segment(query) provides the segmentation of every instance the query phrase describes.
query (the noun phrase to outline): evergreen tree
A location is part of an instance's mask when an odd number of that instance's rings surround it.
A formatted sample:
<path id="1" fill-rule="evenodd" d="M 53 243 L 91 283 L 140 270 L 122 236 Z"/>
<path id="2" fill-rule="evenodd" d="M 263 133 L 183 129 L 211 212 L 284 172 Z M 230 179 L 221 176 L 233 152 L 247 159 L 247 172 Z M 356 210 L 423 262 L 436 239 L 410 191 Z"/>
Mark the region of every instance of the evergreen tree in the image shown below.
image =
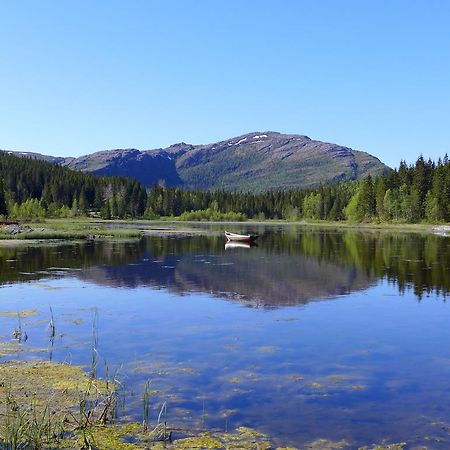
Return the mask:
<path id="1" fill-rule="evenodd" d="M 7 209 L 5 197 L 5 193 L 3 184 L 3 180 L 4 179 L 0 178 L 0 216 L 7 216 Z"/>
<path id="2" fill-rule="evenodd" d="M 374 217 L 376 209 L 376 200 L 372 178 L 370 175 L 365 179 L 363 180 L 360 188 L 358 202 L 359 215 L 363 218 L 370 218 Z"/>
<path id="3" fill-rule="evenodd" d="M 111 219 L 111 212 L 110 205 L 109 201 L 106 201 L 104 205 L 103 205 L 101 209 L 100 214 L 103 219 L 107 220 Z"/>
<path id="4" fill-rule="evenodd" d="M 376 216 L 380 218 L 384 217 L 385 214 L 384 209 L 384 199 L 386 191 L 386 178 L 383 176 L 381 176 L 376 178 L 374 187 L 375 191 L 375 208 Z"/>

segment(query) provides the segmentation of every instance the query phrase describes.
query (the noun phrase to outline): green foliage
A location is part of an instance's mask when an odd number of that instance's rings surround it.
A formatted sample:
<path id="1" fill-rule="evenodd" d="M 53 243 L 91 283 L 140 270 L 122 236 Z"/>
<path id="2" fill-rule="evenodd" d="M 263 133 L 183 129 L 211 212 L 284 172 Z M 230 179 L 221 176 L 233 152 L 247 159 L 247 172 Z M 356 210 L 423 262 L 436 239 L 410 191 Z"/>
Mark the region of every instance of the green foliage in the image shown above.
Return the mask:
<path id="1" fill-rule="evenodd" d="M 398 221 L 399 217 L 400 209 L 398 191 L 396 190 L 387 189 L 384 196 L 383 201 L 383 218 L 388 221 Z"/>
<path id="2" fill-rule="evenodd" d="M 26 221 L 35 220 L 33 221 L 45 219 L 46 214 L 46 210 L 42 207 L 40 202 L 36 199 L 27 199 L 24 203 L 20 204 L 14 203 L 11 210 L 10 217 L 14 219 L 21 220 L 28 220 Z"/>
<path id="3" fill-rule="evenodd" d="M 43 161 L 19 157 L 0 151 L 0 215 L 5 213 L 4 203 L 6 198 L 11 207 L 9 213 L 15 217 L 24 219 L 28 216 L 19 211 L 11 211 L 15 204 L 21 205 L 32 199 L 37 200 L 44 211 L 44 216 L 53 217 L 66 217 L 84 215 L 90 211 L 99 211 L 105 203 L 113 199 L 114 209 L 111 213 L 112 217 L 138 217 L 144 213 L 147 198 L 146 189 L 142 184 L 133 179 L 114 177 L 97 177 L 93 175 L 73 170 Z M 72 211 L 68 215 L 67 208 Z"/>
<path id="4" fill-rule="evenodd" d="M 408 166 L 403 160 L 398 170 L 394 170 L 373 179 L 369 176 L 363 180 L 324 185 L 316 188 L 255 193 L 219 190 L 213 191 L 187 191 L 180 188 L 168 188 L 154 185 L 147 193 L 143 185 L 132 179 L 113 177 L 97 177 L 44 162 L 12 156 L 0 151 L 0 190 L 0 216 L 8 211 L 10 217 L 22 220 L 40 219 L 44 217 L 71 218 L 98 211 L 103 219 L 142 217 L 152 219 L 163 217 L 178 217 L 182 220 L 243 220 L 247 217 L 262 219 L 276 219 L 281 218 L 292 221 L 304 219 L 321 220 L 347 220 L 355 222 L 387 221 L 392 222 L 419 222 L 423 221 L 440 222 L 450 221 L 450 164 L 447 156 L 435 163 L 420 156 L 414 165 Z"/>
<path id="5" fill-rule="evenodd" d="M 428 192 L 425 199 L 425 217 L 428 221 L 433 222 L 438 222 L 441 218 L 438 202 L 437 198 L 433 195 L 431 191 L 428 191 Z"/>
<path id="6" fill-rule="evenodd" d="M 450 220 L 450 165 L 447 158 L 435 164 L 420 157 L 415 165 L 408 166 L 402 161 L 398 171 L 392 171 L 373 179 L 369 176 L 363 180 L 321 186 L 317 188 L 292 191 L 272 191 L 254 194 L 246 192 L 208 191 L 185 191 L 179 188 L 167 188 L 156 186 L 149 190 L 145 216 L 151 218 L 163 216 L 182 216 L 188 220 L 210 220 L 208 214 L 196 212 L 208 210 L 224 214 L 238 211 L 247 217 L 275 219 L 280 217 L 291 221 L 304 219 L 321 220 L 348 220 L 354 222 L 388 221 L 397 222 L 444 221 Z"/>
<path id="7" fill-rule="evenodd" d="M 363 220 L 364 216 L 362 213 L 363 213 L 360 208 L 360 192 L 357 192 L 351 199 L 347 206 L 344 209 L 344 214 L 347 220 L 354 222 L 358 222 Z"/>
<path id="8" fill-rule="evenodd" d="M 322 219 L 322 196 L 320 192 L 316 193 L 312 192 L 310 194 L 305 196 L 303 203 L 303 217 L 311 219 Z"/>
<path id="9" fill-rule="evenodd" d="M 370 175 L 360 183 L 356 193 L 353 196 L 348 204 L 344 209 L 344 214 L 348 220 L 356 222 L 371 220 L 376 216 L 376 208 L 377 202 L 373 183 Z"/>
<path id="10" fill-rule="evenodd" d="M 6 204 L 4 188 L 3 184 L 3 180 L 0 176 L 0 216 L 6 216 L 7 214 L 7 208 Z"/>
<path id="11" fill-rule="evenodd" d="M 283 217 L 283 218 L 289 221 L 297 221 L 301 219 L 301 215 L 298 207 L 290 207 L 284 212 Z"/>
<path id="12" fill-rule="evenodd" d="M 223 213 L 216 211 L 211 208 L 205 210 L 201 210 L 186 212 L 183 213 L 177 218 L 181 221 L 242 221 L 246 220 L 245 215 L 241 213 L 231 212 Z"/>

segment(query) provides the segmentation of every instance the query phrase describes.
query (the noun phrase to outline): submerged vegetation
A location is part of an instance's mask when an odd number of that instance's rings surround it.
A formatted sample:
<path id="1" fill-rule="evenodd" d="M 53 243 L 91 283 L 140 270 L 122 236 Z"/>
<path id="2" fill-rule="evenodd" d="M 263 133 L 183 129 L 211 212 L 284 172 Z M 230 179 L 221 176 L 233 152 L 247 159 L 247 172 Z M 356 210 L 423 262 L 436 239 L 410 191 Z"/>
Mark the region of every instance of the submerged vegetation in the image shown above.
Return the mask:
<path id="1" fill-rule="evenodd" d="M 172 431 L 167 425 L 167 418 L 161 417 L 165 404 L 154 425 L 149 427 L 149 422 L 141 423 L 116 420 L 116 411 L 118 399 L 118 380 L 101 380 L 88 376 L 80 367 L 67 364 L 41 361 L 37 362 L 9 361 L 0 363 L 0 450 L 22 450 L 66 449 L 131 450 L 135 449 L 160 450 L 166 448 L 176 450 L 189 449 L 284 450 L 296 450 L 291 447 L 279 447 L 273 444 L 268 436 L 253 429 L 242 426 L 233 431 L 199 431 L 195 432 L 183 431 L 182 436 L 172 439 Z M 323 438 L 307 444 L 305 448 L 319 450 L 351 448 L 347 441 L 332 442 Z M 406 443 L 362 447 L 360 450 L 402 450 Z"/>
<path id="2" fill-rule="evenodd" d="M 202 384 L 203 369 L 193 361 L 181 358 L 165 359 L 165 352 L 147 353 L 140 348 L 139 361 L 125 361 L 118 375 L 105 368 L 101 348 L 103 333 L 98 334 L 98 316 L 96 310 L 85 308 L 84 317 L 74 313 L 61 320 L 57 307 L 38 312 L 32 303 L 19 303 L 17 311 L 1 310 L 2 329 L 20 328 L 23 335 L 28 331 L 31 337 L 25 344 L 16 339 L 0 347 L 0 357 L 30 360 L 0 362 L 0 418 L 6 418 L 0 427 L 0 449 L 144 449 L 200 449 L 205 448 L 254 450 L 283 448 L 292 438 L 285 434 L 286 427 L 276 428 L 271 436 L 241 426 L 247 424 L 267 430 L 267 424 L 248 416 L 239 404 L 211 403 L 206 395 L 206 410 L 193 412 L 192 403 L 199 405 L 198 389 L 179 390 L 184 378 L 192 378 L 190 386 Z M 308 290 L 308 276 L 299 277 L 298 260 L 289 256 L 305 255 L 308 270 L 314 267 L 313 259 L 320 261 L 319 276 L 321 286 L 336 276 L 341 287 L 343 279 L 337 271 L 339 266 L 351 267 L 352 281 L 357 281 L 362 268 L 369 280 L 374 276 L 385 276 L 390 280 L 397 279 L 399 286 L 408 286 L 411 279 L 420 291 L 430 286 L 448 293 L 448 251 L 442 248 L 443 237 L 432 235 L 345 231 L 298 233 L 298 228 L 285 226 L 281 232 L 261 232 L 264 243 L 261 248 L 247 253 L 250 258 L 262 250 L 268 255 L 283 254 L 282 271 L 276 271 L 276 263 L 260 264 L 254 272 L 246 271 L 244 284 L 252 295 L 262 298 L 272 294 L 270 273 L 275 271 L 276 286 L 283 285 L 295 292 L 296 283 L 287 283 L 295 268 L 301 291 Z M 84 267 L 81 277 L 87 276 L 89 267 L 95 266 L 95 280 L 101 283 L 112 278 L 121 286 L 160 285 L 169 286 L 176 281 L 183 290 L 183 280 L 196 280 L 207 293 L 222 291 L 221 281 L 237 292 L 245 293 L 232 273 L 242 272 L 242 266 L 226 265 L 227 277 L 223 277 L 223 266 L 205 263 L 223 247 L 223 236 L 195 236 L 185 240 L 152 236 L 143 240 L 124 243 L 115 242 L 63 243 L 57 247 L 53 245 L 0 248 L 0 283 L 51 277 L 52 270 L 61 271 Z M 262 397 L 244 391 L 250 385 L 272 384 L 304 398 L 307 406 L 317 402 L 332 402 L 341 396 L 352 402 L 370 395 L 374 382 L 345 365 L 321 372 L 288 366 L 274 378 L 267 376 L 270 354 L 277 359 L 286 349 L 279 343 L 264 341 L 250 348 L 261 362 L 260 366 L 236 367 L 222 380 L 216 378 L 226 391 L 258 408 Z M 30 323 L 41 323 L 41 330 L 46 326 L 44 340 L 58 339 L 69 330 L 66 324 L 84 318 L 83 357 L 77 359 L 77 364 L 87 362 L 88 368 L 40 361 L 42 348 L 28 355 L 36 330 L 28 327 Z M 333 431 L 314 431 L 299 438 L 302 449 L 357 449 L 350 424 L 348 434 L 333 436 Z M 47 351 L 54 361 L 63 361 L 70 350 L 71 331 Z M 389 440 L 398 444 L 375 445 L 357 437 L 359 445 L 369 444 L 364 450 L 400 450 L 406 446 L 400 441 L 410 436 L 406 433 Z M 224 351 L 234 353 L 247 351 L 244 340 L 221 341 L 230 345 Z M 289 321 L 289 327 L 305 326 L 293 318 L 277 316 L 277 320 Z M 131 366 L 141 372 L 137 383 L 131 381 Z M 132 329 L 133 339 L 139 340 L 139 321 Z M 203 263 L 193 263 L 190 255 L 201 255 Z M 107 278 L 101 271 L 102 264 L 112 269 Z M 132 404 L 131 408 L 122 407 L 122 397 Z M 201 337 L 201 331 L 193 327 L 193 334 Z M 60 298 L 59 290 L 54 289 L 53 298 Z M 112 331 L 119 336 L 118 322 Z M 365 354 L 351 358 L 371 358 Z M 222 365 L 222 355 L 219 348 L 218 357 Z M 128 280 L 123 273 L 136 278 Z M 220 417 L 220 421 L 214 422 L 213 416 Z M 144 321 L 146 327 L 153 322 Z"/>
<path id="3" fill-rule="evenodd" d="M 195 432 L 183 431 L 179 437 L 172 440 L 172 432 L 167 424 L 167 407 L 164 403 L 155 422 L 150 424 L 148 409 L 144 423 L 117 420 L 118 390 L 120 383 L 116 380 L 101 380 L 87 375 L 81 367 L 58 363 L 41 361 L 37 362 L 7 361 L 0 364 L 0 449 L 11 450 L 78 449 L 119 450 L 172 448 L 177 449 L 216 449 L 235 448 L 252 450 L 274 449 L 267 436 L 249 428 L 241 427 L 233 432 Z M 148 391 L 144 395 L 144 411 L 148 403 Z"/>

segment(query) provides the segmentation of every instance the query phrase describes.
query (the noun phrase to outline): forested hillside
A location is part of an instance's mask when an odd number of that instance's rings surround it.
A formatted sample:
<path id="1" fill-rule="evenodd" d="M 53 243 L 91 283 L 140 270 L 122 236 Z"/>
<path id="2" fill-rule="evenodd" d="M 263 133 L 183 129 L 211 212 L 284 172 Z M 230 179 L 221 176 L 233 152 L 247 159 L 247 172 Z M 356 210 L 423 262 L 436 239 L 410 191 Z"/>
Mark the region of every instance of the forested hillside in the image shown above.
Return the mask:
<path id="1" fill-rule="evenodd" d="M 106 218 L 112 215 L 119 217 L 132 216 L 140 216 L 144 213 L 147 197 L 145 187 L 139 182 L 135 180 L 121 177 L 99 177 L 73 170 L 40 160 L 17 157 L 4 152 L 0 152 L 0 214 L 4 215 L 8 214 L 11 218 L 34 217 L 40 218 L 45 216 L 62 217 L 85 214 L 89 211 L 101 211 Z"/>
<path id="2" fill-rule="evenodd" d="M 290 191 L 271 191 L 259 194 L 243 193 L 233 193 L 224 191 L 204 192 L 185 191 L 178 188 L 164 188 L 155 186 L 149 191 L 147 214 L 158 216 L 181 216 L 186 219 L 201 220 L 216 216 L 221 213 L 240 213 L 250 218 L 281 218 L 291 220 L 305 219 L 324 220 L 378 221 L 393 222 L 419 222 L 425 220 L 431 222 L 450 221 L 450 164 L 446 156 L 435 163 L 420 156 L 414 165 L 409 166 L 402 161 L 398 170 L 393 170 L 374 179 L 369 175 L 365 180 L 323 185 L 318 188 Z"/>
<path id="3" fill-rule="evenodd" d="M 169 215 L 185 220 L 243 220 L 247 218 L 299 220 L 303 219 L 365 222 L 450 222 L 450 164 L 447 156 L 435 163 L 420 156 L 412 166 L 402 161 L 399 168 L 373 178 L 369 176 L 362 180 L 328 184 L 312 189 L 269 191 L 261 193 L 217 191 L 190 191 L 179 188 L 169 188 L 155 185 L 147 192 L 142 184 L 132 179 L 115 177 L 98 177 L 42 161 L 19 158 L 0 151 L 0 215 L 21 219 L 51 217 L 67 217 L 99 212 L 102 218 L 156 218 Z"/>

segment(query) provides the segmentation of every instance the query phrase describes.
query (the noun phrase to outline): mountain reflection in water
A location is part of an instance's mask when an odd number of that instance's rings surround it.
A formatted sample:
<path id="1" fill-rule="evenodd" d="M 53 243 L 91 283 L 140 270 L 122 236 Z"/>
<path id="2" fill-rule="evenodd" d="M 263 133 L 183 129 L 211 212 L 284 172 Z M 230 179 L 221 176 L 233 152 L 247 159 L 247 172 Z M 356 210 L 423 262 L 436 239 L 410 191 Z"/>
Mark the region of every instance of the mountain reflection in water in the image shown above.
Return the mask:
<path id="1" fill-rule="evenodd" d="M 98 374 L 103 377 L 107 368 L 118 369 L 124 387 L 123 418 L 142 421 L 142 392 L 150 379 L 152 383 L 152 417 L 157 417 L 164 402 L 169 405 L 171 427 L 201 430 L 250 426 L 277 438 L 279 446 L 308 448 L 346 448 L 374 448 L 374 443 L 408 442 L 408 448 L 449 449 L 450 380 L 450 310 L 444 300 L 450 289 L 450 238 L 420 234 L 309 228 L 296 226 L 248 227 L 241 223 L 233 230 L 259 233 L 258 247 L 225 249 L 225 240 L 220 226 L 203 225 L 205 235 L 173 235 L 173 231 L 135 241 L 101 241 L 0 247 L 0 324 L 5 341 L 14 331 L 21 311 L 26 313 L 18 320 L 29 338 L 14 358 L 45 358 L 88 366 L 94 341 L 99 357 Z M 58 338 L 49 342 L 48 319 L 54 314 Z"/>
<path id="2" fill-rule="evenodd" d="M 449 239 L 440 236 L 416 234 L 396 234 L 381 232 L 333 231 L 307 230 L 295 227 L 269 227 L 258 230 L 261 236 L 258 248 L 225 248 L 223 235 L 201 236 L 149 236 L 138 242 L 84 242 L 0 248 L 0 284 L 11 283 L 51 277 L 71 270 L 74 277 L 100 285 L 129 288 L 142 287 L 163 288 L 181 295 L 190 292 L 202 292 L 256 306 L 274 307 L 303 304 L 315 299 L 331 298 L 367 288 L 382 277 L 396 284 L 400 292 L 411 287 L 420 300 L 424 294 L 433 290 L 444 296 L 450 291 L 450 254 Z"/>

